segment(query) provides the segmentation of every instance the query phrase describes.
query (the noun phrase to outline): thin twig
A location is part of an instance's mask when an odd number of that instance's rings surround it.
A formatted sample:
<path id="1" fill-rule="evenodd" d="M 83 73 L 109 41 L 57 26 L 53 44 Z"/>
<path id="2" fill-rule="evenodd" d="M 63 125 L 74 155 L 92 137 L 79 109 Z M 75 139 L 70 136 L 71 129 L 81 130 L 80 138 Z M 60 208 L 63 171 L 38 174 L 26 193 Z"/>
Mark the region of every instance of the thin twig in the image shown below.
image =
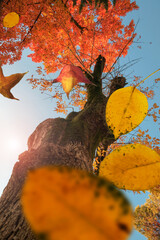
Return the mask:
<path id="1" fill-rule="evenodd" d="M 92 59 L 93 54 L 93 50 L 95 39 L 95 27 L 94 29 L 93 36 L 93 40 L 91 52 L 91 62 L 90 67 L 91 67 L 93 62 Z"/>
<path id="2" fill-rule="evenodd" d="M 111 71 L 118 60 L 121 56 L 125 49 L 134 38 L 134 36 L 133 36 L 135 32 L 137 26 L 139 22 L 139 20 L 138 20 L 133 33 L 132 36 L 123 48 L 118 56 L 115 61 L 112 65 L 108 72 L 107 73 L 102 79 L 106 78 L 107 76 Z"/>
<path id="3" fill-rule="evenodd" d="M 132 60 L 128 62 L 122 66 L 120 67 L 120 71 L 123 71 L 129 68 L 138 62 L 141 58 L 137 58 L 137 59 Z M 127 65 L 130 64 L 129 66 Z M 126 67 L 125 68 L 125 66 L 126 66 Z"/>
<path id="4" fill-rule="evenodd" d="M 109 73 L 111 73 L 111 71 L 116 63 L 117 63 L 118 60 L 121 56 L 125 49 L 134 38 L 133 36 L 132 36 L 123 48 L 118 56 L 115 61 L 112 65 L 107 73 L 102 79 L 106 78 Z"/>
<path id="5" fill-rule="evenodd" d="M 160 71 L 160 69 L 158 69 L 152 73 L 144 79 L 139 83 L 135 86 L 137 87 L 147 79 L 154 74 L 159 71 Z"/>
<path id="6" fill-rule="evenodd" d="M 38 20 L 42 12 L 43 8 L 44 7 L 42 7 L 39 13 L 34 21 L 33 25 L 31 26 L 28 32 L 24 38 L 21 42 L 20 44 L 22 44 L 25 40 L 29 34 L 29 32 L 30 34 L 34 26 Z"/>

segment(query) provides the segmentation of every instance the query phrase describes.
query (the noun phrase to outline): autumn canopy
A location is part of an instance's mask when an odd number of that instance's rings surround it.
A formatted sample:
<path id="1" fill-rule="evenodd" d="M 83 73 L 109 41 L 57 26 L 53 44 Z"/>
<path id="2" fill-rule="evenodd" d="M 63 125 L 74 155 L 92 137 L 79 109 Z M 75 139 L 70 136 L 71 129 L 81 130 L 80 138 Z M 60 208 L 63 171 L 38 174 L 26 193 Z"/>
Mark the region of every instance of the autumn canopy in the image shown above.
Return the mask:
<path id="1" fill-rule="evenodd" d="M 83 69 L 90 71 L 98 56 L 101 54 L 105 57 L 106 61 L 104 72 L 108 72 L 119 54 L 126 55 L 129 47 L 135 36 L 133 19 L 126 27 L 122 22 L 123 17 L 129 12 L 138 8 L 135 2 L 130 3 L 130 0 L 118 0 L 113 8 L 112 2 L 108 1 L 108 11 L 106 11 L 103 4 L 96 8 L 93 0 L 91 5 L 84 5 L 80 15 L 79 12 L 80 0 L 78 0 L 76 5 L 73 7 L 73 0 L 65 1 L 60 0 L 54 1 L 47 0 L 45 1 L 19 1 L 13 0 L 14 10 L 20 17 L 18 24 L 12 28 L 5 28 L 5 33 L 1 37 L 1 52 L 2 50 L 1 61 L 5 64 L 8 62 L 13 63 L 13 62 L 21 59 L 23 49 L 29 47 L 33 52 L 30 56 L 34 62 L 43 62 L 47 73 L 54 72 L 63 68 L 65 64 L 73 64 L 79 66 Z M 3 9 L 1 16 L 1 21 L 2 23 L 4 18 L 11 10 L 11 6 L 3 1 L 2 5 Z M 45 89 L 51 85 L 44 80 L 39 82 L 37 79 L 31 79 L 31 83 L 41 84 Z M 0 32 L 4 32 L 4 28 L 3 24 L 0 24 Z"/>
<path id="2" fill-rule="evenodd" d="M 41 92 L 48 90 L 57 101 L 57 112 L 67 113 L 65 100 L 62 96 L 62 88 L 71 99 L 69 103 L 83 111 L 77 112 L 71 112 L 66 119 L 59 118 L 46 120 L 47 124 L 43 132 L 43 123 L 31 136 L 28 144 L 29 148 L 22 157 L 14 169 L 14 174 L 19 179 L 15 202 L 20 202 L 20 190 L 22 190 L 21 203 L 26 217 L 37 234 L 46 234 L 52 239 L 64 239 L 64 234 L 61 229 L 65 230 L 66 239 L 96 239 L 123 240 L 127 238 L 132 228 L 133 213 L 129 203 L 117 188 L 136 190 L 147 190 L 158 185 L 160 180 L 160 158 L 158 153 L 139 143 L 118 147 L 109 154 L 106 154 L 111 144 L 115 142 L 120 136 L 132 131 L 144 120 L 148 112 L 148 101 L 144 93 L 137 88 L 140 84 L 133 86 L 125 87 L 126 79 L 119 74 L 107 82 L 106 76 L 112 72 L 119 57 L 125 56 L 136 35 L 135 30 L 135 24 L 132 19 L 126 26 L 122 20 L 130 11 L 138 9 L 135 1 L 125 0 L 110 1 L 112 0 L 98 1 L 102 3 L 97 6 L 97 1 L 85 1 L 82 8 L 82 0 L 26 0 L 12 0 L 7 2 L 3 1 L 0 15 L 1 49 L 1 58 L 2 66 L 8 63 L 12 64 L 21 59 L 23 50 L 28 47 L 32 52 L 28 55 L 34 62 L 43 63 L 44 67 L 37 67 L 38 78 L 32 75 L 28 80 L 33 88 L 40 86 Z M 17 74 L 5 77 L 0 67 L 0 93 L 5 97 L 16 99 L 9 91 L 21 80 L 25 73 Z M 102 177 L 96 177 L 86 171 L 93 173 L 93 163 L 96 159 L 95 151 L 100 164 L 99 173 Z M 47 79 L 47 74 L 56 72 L 61 71 L 56 79 Z M 13 232 L 7 236 L 15 237 L 17 233 Z M 23 172 L 18 177 L 18 171 Z M 107 223 L 107 227 L 100 222 Z M 39 146 L 31 148 L 34 144 Z M 30 169 L 30 174 L 25 178 Z M 84 196 L 83 201 L 78 201 Z M 5 212 L 3 217 L 7 219 Z M 27 234 L 32 233 L 29 229 Z M 61 165 L 66 167 L 56 167 Z"/>

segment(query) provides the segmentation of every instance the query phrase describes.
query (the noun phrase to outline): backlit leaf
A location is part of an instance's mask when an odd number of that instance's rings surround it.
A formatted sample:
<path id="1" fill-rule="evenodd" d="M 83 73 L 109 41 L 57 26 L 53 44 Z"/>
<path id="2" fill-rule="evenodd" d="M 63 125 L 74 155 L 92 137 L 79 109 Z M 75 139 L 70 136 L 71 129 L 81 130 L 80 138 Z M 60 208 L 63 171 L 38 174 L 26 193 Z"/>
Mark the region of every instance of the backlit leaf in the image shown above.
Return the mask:
<path id="1" fill-rule="evenodd" d="M 24 186 L 21 199 L 24 213 L 29 222 L 36 233 L 45 233 L 50 240 L 70 240 L 74 239 L 79 240 L 90 240 L 88 239 L 97 240 L 120 240 L 127 239 L 132 227 L 132 211 L 130 205 L 121 192 L 114 187 L 111 183 L 104 179 L 89 174 L 80 170 L 70 169 L 63 167 L 45 167 L 29 172 L 29 173 Z"/>
<path id="2" fill-rule="evenodd" d="M 53 82 L 61 82 L 62 84 L 63 89 L 66 93 L 68 98 L 69 98 L 69 94 L 73 87 L 77 84 L 81 82 L 84 83 L 88 84 L 92 84 L 94 85 L 89 79 L 85 77 L 85 76 L 80 68 L 71 64 L 67 65 L 66 64 L 62 70 L 61 70 L 60 74 L 57 79 L 54 79 Z"/>
<path id="3" fill-rule="evenodd" d="M 160 184 L 160 155 L 152 149 L 140 144 L 128 144 L 130 145 L 123 146 L 116 149 L 108 155 L 100 165 L 100 176 L 104 176 L 118 187 L 124 189 L 141 191 L 139 190 L 147 190 L 152 188 Z"/>
<path id="4" fill-rule="evenodd" d="M 148 108 L 148 102 L 146 97 L 144 94 L 134 87 L 130 86 L 130 87 L 123 88 L 116 91 L 111 95 L 107 103 L 106 110 L 106 120 L 107 124 L 112 130 L 114 134 L 115 138 L 117 138 L 121 135 L 125 134 L 131 131 L 135 128 L 143 121 L 147 114 Z"/>
<path id="5" fill-rule="evenodd" d="M 4 17 L 3 22 L 3 26 L 6 27 L 11 28 L 18 24 L 19 20 L 19 15 L 15 12 L 11 12 L 9 13 Z"/>

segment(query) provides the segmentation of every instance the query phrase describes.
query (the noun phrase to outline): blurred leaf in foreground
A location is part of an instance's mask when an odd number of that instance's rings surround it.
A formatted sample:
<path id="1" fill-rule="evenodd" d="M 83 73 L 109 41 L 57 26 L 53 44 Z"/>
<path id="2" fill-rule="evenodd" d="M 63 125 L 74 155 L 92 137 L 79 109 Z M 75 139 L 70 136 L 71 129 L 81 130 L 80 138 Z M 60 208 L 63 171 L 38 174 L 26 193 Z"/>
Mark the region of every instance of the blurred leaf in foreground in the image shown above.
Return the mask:
<path id="1" fill-rule="evenodd" d="M 73 239 L 80 240 L 86 240 L 90 239 L 95 240 L 99 239 L 104 240 L 123 240 L 127 238 L 132 228 L 132 210 L 129 203 L 120 191 L 105 179 L 94 176 L 80 170 L 69 169 L 65 167 L 45 167 L 29 172 L 29 173 L 23 188 L 21 200 L 24 213 L 36 234 L 45 234 L 51 240 L 69 240 Z"/>

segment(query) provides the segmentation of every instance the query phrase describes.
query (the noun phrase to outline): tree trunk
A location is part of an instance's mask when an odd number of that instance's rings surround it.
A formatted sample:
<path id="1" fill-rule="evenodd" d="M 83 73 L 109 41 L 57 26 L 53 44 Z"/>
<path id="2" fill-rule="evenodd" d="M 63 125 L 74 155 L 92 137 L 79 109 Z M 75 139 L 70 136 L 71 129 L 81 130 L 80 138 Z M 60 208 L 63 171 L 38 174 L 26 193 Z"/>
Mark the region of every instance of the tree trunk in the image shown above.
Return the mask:
<path id="1" fill-rule="evenodd" d="M 106 104 L 108 99 L 102 93 L 101 76 L 103 71 L 105 60 L 103 57 L 99 56 L 97 60 L 93 74 L 93 78 L 87 75 L 96 85 L 88 85 L 88 100 L 83 110 L 79 112 L 73 112 L 68 115 L 66 119 L 60 118 L 46 120 L 40 124 L 29 138 L 28 143 L 28 151 L 26 151 L 19 156 L 19 160 L 15 165 L 10 179 L 4 191 L 0 200 L 0 239 L 5 240 L 32 240 L 36 239 L 23 215 L 20 202 L 21 191 L 27 172 L 31 169 L 49 165 L 63 165 L 81 169 L 92 172 L 92 164 L 96 149 L 100 142 L 104 142 L 105 148 L 115 141 L 114 137 L 107 126 L 105 119 L 105 112 Z M 125 81 L 115 79 L 112 83 L 119 81 L 122 88 L 125 84 Z"/>

